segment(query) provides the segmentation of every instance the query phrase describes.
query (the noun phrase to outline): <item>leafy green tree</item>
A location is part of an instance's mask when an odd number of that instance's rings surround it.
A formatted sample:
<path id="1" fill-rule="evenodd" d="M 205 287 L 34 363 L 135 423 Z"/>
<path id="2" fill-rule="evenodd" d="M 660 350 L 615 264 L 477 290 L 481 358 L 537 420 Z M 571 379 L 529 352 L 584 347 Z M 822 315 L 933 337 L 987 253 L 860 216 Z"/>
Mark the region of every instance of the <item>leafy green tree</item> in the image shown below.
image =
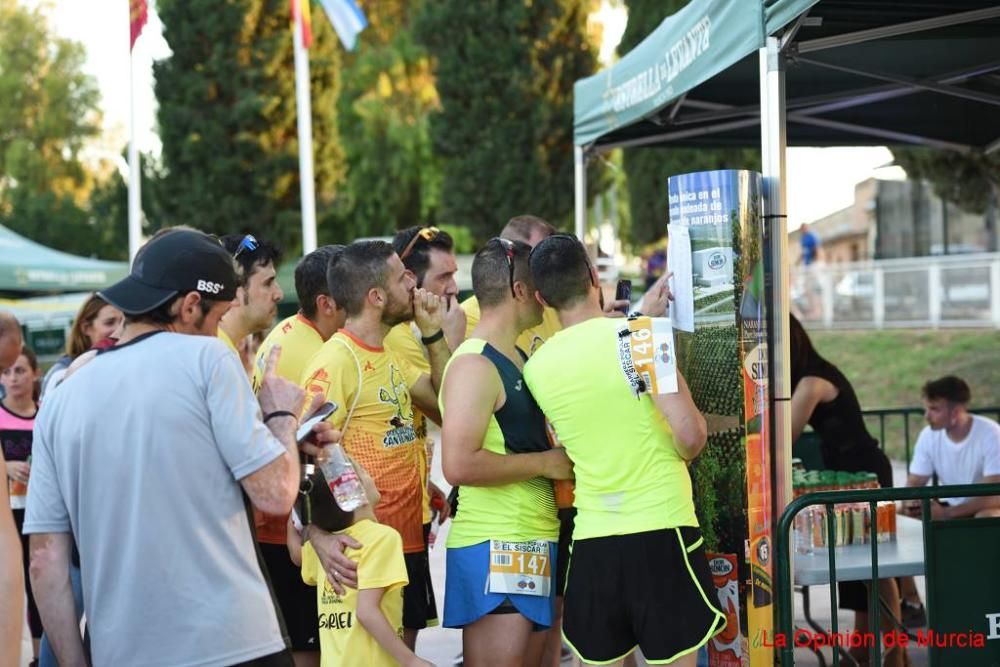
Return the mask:
<path id="1" fill-rule="evenodd" d="M 439 0 L 425 3 L 417 18 L 416 35 L 436 60 L 437 87 L 442 110 L 431 117 L 431 134 L 435 153 L 444 161 L 439 221 L 468 226 L 479 242 L 493 236 L 511 216 L 529 212 L 568 225 L 573 212 L 572 89 L 574 81 L 595 72 L 596 54 L 585 29 L 589 0 L 476 0 Z"/>
<path id="2" fill-rule="evenodd" d="M 159 127 L 163 146 L 163 176 L 157 198 L 163 205 L 163 218 L 153 221 L 154 226 L 187 223 L 219 234 L 252 230 L 291 249 L 301 248 L 299 179 L 293 51 L 288 0 L 159 0 L 158 9 L 173 56 L 154 65 Z M 337 125 L 337 101 L 340 85 L 340 45 L 327 19 L 318 8 L 313 13 L 313 44 L 310 50 L 314 165 L 318 219 L 329 209 L 344 175 L 344 163 Z"/>
<path id="3" fill-rule="evenodd" d="M 95 81 L 83 72 L 85 56 L 82 44 L 54 37 L 43 10 L 23 7 L 14 0 L 0 0 L 0 223 L 39 242 L 70 252 L 91 254 L 86 206 L 87 198 L 94 183 L 94 176 L 80 160 L 80 153 L 86 142 L 99 132 L 100 118 L 97 108 L 99 96 Z"/>
<path id="4" fill-rule="evenodd" d="M 639 247 L 665 238 L 668 215 L 667 180 L 670 176 L 697 171 L 729 168 L 742 169 L 760 169 L 759 149 L 707 149 L 666 147 L 637 147 L 624 149 L 624 169 L 628 178 L 628 196 L 631 216 L 630 242 Z M 624 0 L 628 10 L 628 23 L 617 52 L 623 55 L 635 47 L 661 24 L 663 19 L 683 8 L 689 0 Z"/>
<path id="5" fill-rule="evenodd" d="M 422 3 L 412 0 L 381 0 L 362 4 L 369 20 L 369 27 L 362 33 L 356 52 L 344 55 L 344 74 L 338 114 L 348 170 L 345 187 L 338 193 L 333 212 L 323 224 L 334 238 L 347 239 L 359 236 L 389 235 L 399 228 L 433 223 L 440 191 L 441 166 L 431 147 L 429 116 L 439 105 L 430 59 L 424 49 L 415 41 L 411 27 L 413 16 Z"/>
<path id="6" fill-rule="evenodd" d="M 995 204 L 1000 193 L 1000 154 L 995 153 L 987 155 L 980 153 L 963 154 L 954 151 L 917 147 L 892 147 L 892 152 L 896 163 L 902 167 L 910 178 L 927 180 L 931 182 L 937 195 L 941 198 L 959 205 L 966 210 L 983 213 L 991 203 Z"/>

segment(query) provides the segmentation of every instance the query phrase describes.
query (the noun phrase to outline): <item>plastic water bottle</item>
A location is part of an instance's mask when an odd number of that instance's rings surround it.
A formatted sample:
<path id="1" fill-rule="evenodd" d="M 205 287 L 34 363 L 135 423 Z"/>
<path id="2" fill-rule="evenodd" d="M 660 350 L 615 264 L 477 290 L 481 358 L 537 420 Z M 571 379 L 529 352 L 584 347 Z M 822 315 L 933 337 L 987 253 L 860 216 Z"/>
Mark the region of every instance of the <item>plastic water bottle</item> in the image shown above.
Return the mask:
<path id="1" fill-rule="evenodd" d="M 362 484 L 353 465 L 347 457 L 340 443 L 324 446 L 324 459 L 319 464 L 337 504 L 345 512 L 354 510 L 368 504 L 367 498 Z"/>

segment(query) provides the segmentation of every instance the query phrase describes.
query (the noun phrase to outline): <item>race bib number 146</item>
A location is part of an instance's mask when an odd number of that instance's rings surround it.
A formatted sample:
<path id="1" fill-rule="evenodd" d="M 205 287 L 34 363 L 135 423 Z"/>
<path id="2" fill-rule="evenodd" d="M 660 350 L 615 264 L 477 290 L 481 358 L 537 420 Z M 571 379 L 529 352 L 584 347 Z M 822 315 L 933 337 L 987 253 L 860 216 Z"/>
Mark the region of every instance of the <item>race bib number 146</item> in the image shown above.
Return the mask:
<path id="1" fill-rule="evenodd" d="M 676 353 L 671 322 L 669 318 L 652 318 L 643 316 L 627 319 L 619 330 L 618 346 L 620 362 L 625 375 L 635 393 L 665 394 L 677 392 Z"/>

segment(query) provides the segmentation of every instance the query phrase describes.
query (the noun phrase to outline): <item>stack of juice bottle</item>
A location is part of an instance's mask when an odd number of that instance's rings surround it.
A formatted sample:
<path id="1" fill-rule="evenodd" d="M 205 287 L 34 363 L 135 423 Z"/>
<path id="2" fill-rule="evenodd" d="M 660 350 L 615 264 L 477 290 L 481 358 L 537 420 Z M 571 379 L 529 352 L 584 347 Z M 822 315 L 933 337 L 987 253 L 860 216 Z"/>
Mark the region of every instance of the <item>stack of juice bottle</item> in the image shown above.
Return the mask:
<path id="1" fill-rule="evenodd" d="M 876 504 L 876 517 L 872 517 L 869 503 L 842 503 L 834 505 L 835 547 L 871 543 L 873 539 L 879 543 L 893 541 L 896 537 L 896 508 L 894 502 L 884 501 Z M 881 488 L 874 473 L 833 471 L 807 471 L 795 468 L 793 472 L 793 497 L 824 491 L 837 491 Z M 795 548 L 800 553 L 811 553 L 815 550 L 828 548 L 827 509 L 822 504 L 804 508 L 795 518 Z"/>

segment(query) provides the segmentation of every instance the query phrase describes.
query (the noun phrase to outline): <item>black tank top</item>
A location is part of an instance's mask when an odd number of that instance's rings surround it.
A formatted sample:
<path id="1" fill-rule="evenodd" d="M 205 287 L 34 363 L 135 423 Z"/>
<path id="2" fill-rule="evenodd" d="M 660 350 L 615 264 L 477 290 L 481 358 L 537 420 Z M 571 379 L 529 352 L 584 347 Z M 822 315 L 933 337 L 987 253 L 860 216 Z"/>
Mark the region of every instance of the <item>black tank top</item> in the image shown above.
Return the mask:
<path id="1" fill-rule="evenodd" d="M 487 342 L 480 353 L 493 363 L 500 377 L 506 396 L 505 404 L 493 414 L 504 436 L 505 448 L 510 453 L 542 452 L 549 449 L 550 445 L 546 433 L 544 416 L 525 383 L 520 369 L 508 358 Z M 523 351 L 517 349 L 523 360 L 528 359 Z"/>

